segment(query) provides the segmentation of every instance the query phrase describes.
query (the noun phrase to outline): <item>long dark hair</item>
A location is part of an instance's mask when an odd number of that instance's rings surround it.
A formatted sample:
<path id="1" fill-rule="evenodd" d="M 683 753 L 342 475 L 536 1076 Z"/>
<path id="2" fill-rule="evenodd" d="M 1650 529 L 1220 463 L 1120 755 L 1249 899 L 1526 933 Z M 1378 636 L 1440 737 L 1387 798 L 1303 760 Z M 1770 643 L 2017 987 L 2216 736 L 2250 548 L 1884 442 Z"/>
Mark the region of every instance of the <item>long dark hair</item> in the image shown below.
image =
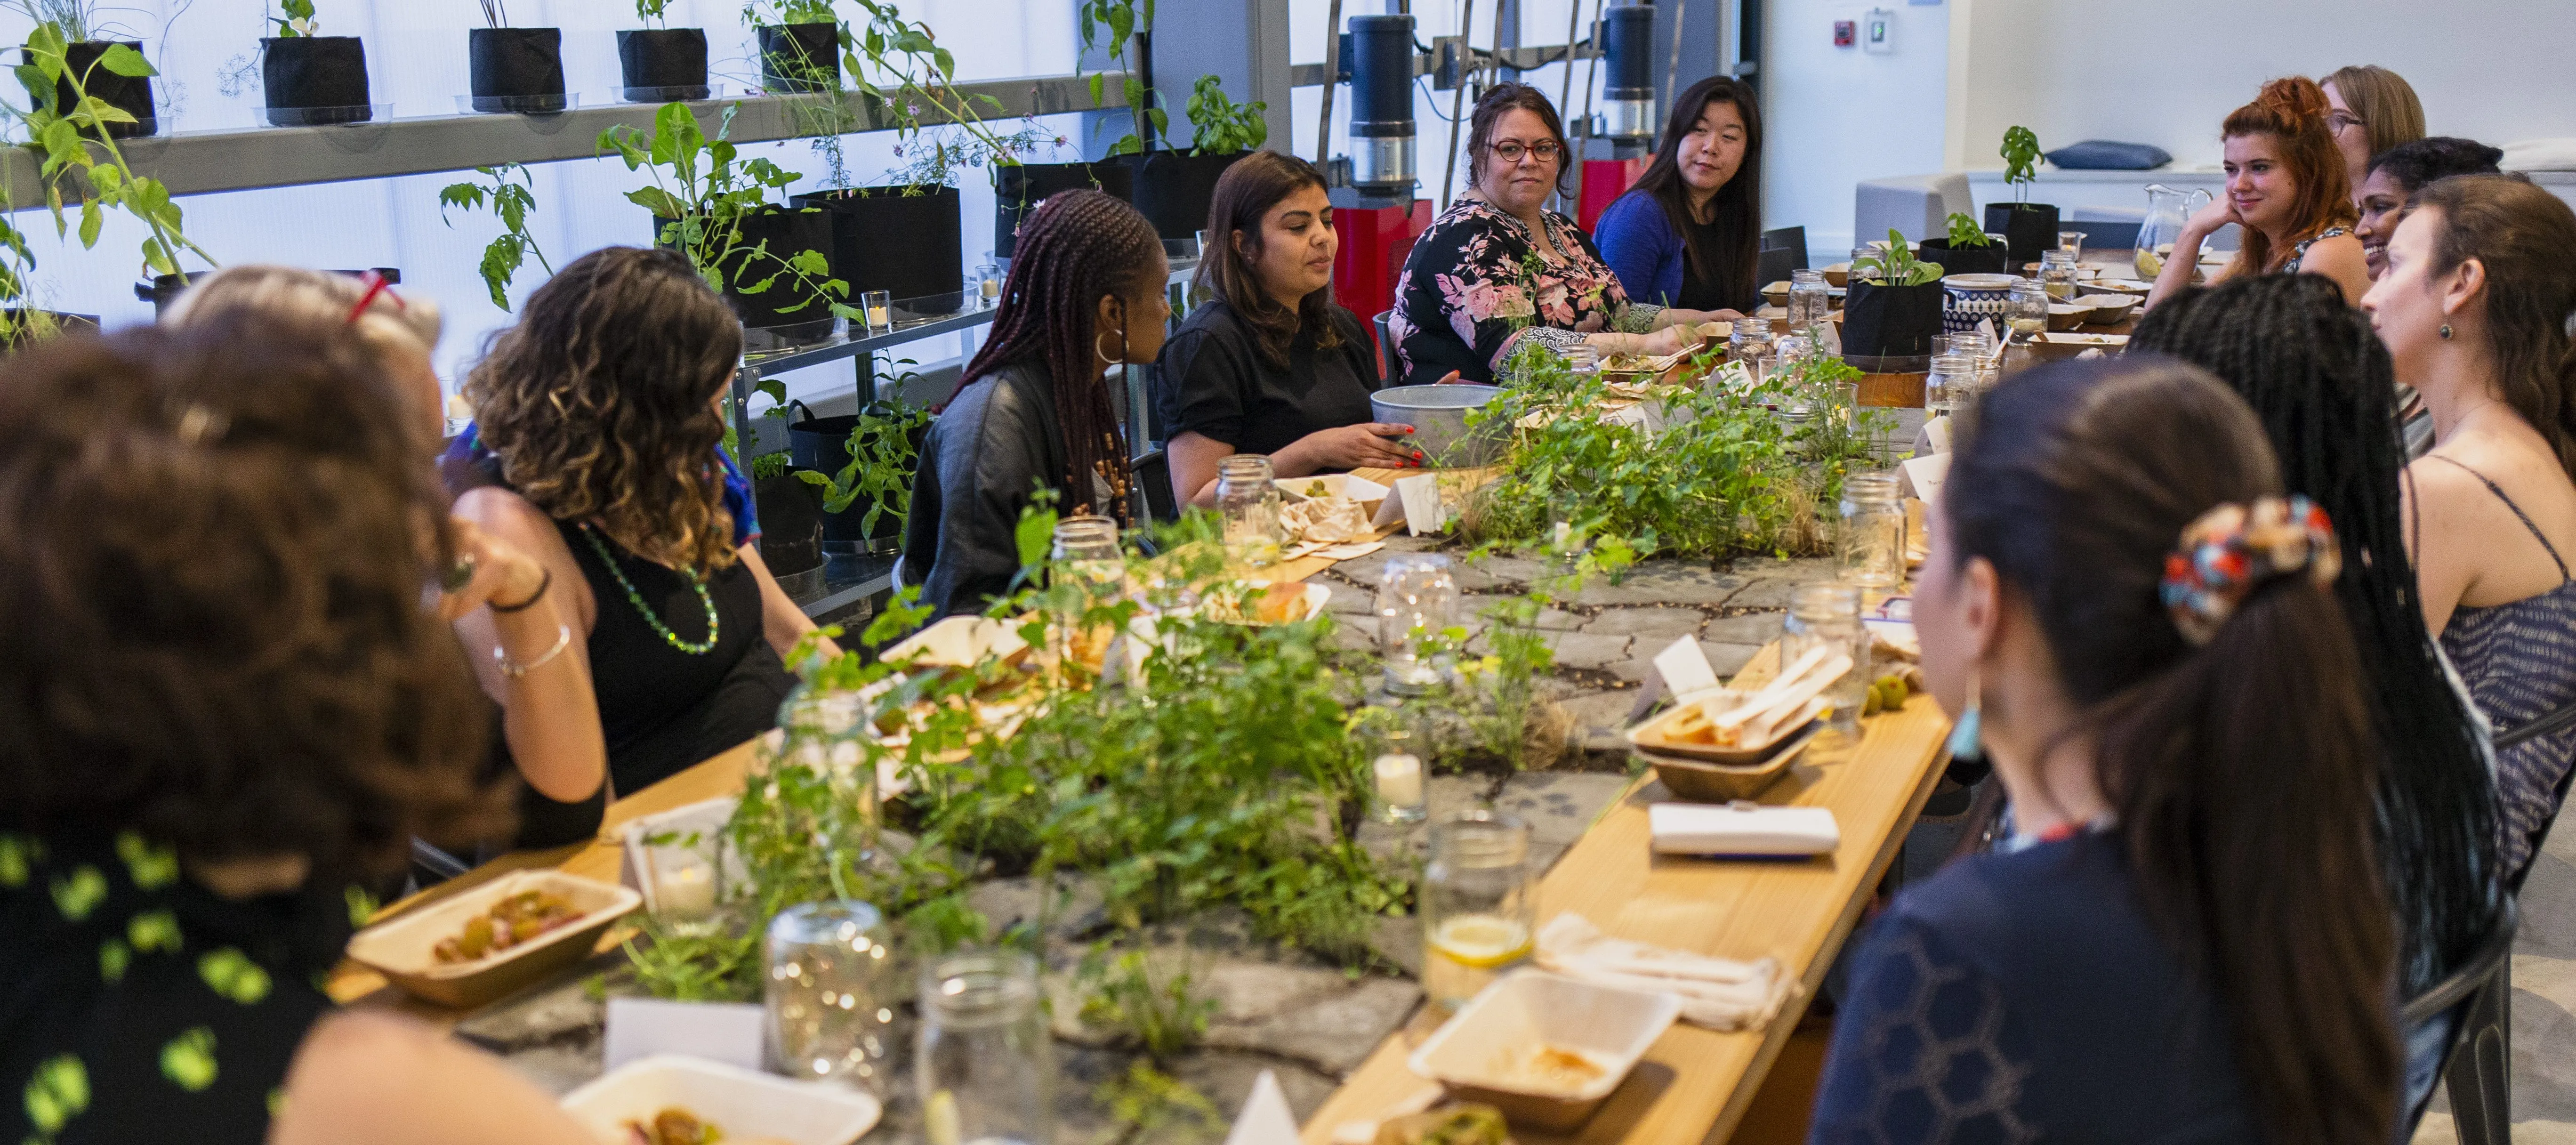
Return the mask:
<path id="1" fill-rule="evenodd" d="M 2409 940 L 2400 977 L 2410 997 L 2459 966 L 2493 925 L 2497 791 L 2466 706 L 2449 682 L 2423 618 L 2415 571 L 2403 540 L 2400 485 L 2405 459 L 2394 429 L 2393 366 L 2367 317 L 2347 305 L 2333 282 L 2312 275 L 2268 275 L 2227 281 L 2214 289 L 2184 292 L 2140 322 L 2131 349 L 2165 353 L 2205 368 L 2226 382 L 2253 408 L 2280 461 L 2288 490 L 2309 496 L 2333 519 L 2344 554 L 2336 591 L 2366 672 L 2377 739 L 2378 829 L 2383 875 Z"/>
<path id="2" fill-rule="evenodd" d="M 1575 163 L 1575 157 L 1565 137 L 1562 121 L 1552 102 L 1533 85 L 1507 81 L 1490 88 L 1478 98 L 1470 115 L 1469 154 L 1469 184 L 1472 188 L 1480 183 L 1485 157 L 1489 154 L 1492 137 L 1500 119 L 1512 109 L 1526 110 L 1539 117 L 1559 147 L 1559 171 L 1556 182 L 1559 193 L 1564 193 L 1566 180 Z"/>
<path id="3" fill-rule="evenodd" d="M 518 323 L 497 335 L 464 386 L 481 440 L 493 450 L 512 489 L 557 520 L 594 520 L 619 545 L 650 561 L 703 573 L 728 567 L 739 557 L 716 456 L 727 422 L 714 403 L 743 354 L 741 323 L 684 256 L 672 251 L 611 247 L 588 253 L 565 267 L 528 297 Z"/>
<path id="4" fill-rule="evenodd" d="M 2159 599 L 2160 576 L 2185 527 L 2213 508 L 2282 492 L 2276 466 L 2257 420 L 2223 384 L 2192 366 L 2156 359 L 2115 363 L 2061 363 L 2032 370 L 1982 397 L 1976 431 L 1956 452 L 1942 506 L 1960 557 L 1990 560 L 2009 598 L 2027 604 L 2051 652 L 2060 683 L 2096 746 L 2098 777 L 2118 816 L 2118 832 L 2148 917 L 2227 1017 L 2250 1103 L 2274 1145 L 2389 1141 L 2393 1132 L 2402 1061 L 2392 1019 L 2394 928 L 2371 849 L 2372 769 L 2357 763 L 2375 749 L 2357 655 L 2334 598 L 2302 576 L 2277 577 L 2253 589 L 2205 646 L 2188 643 Z"/>
<path id="5" fill-rule="evenodd" d="M 1126 520 L 1127 452 L 1103 377 L 1104 366 L 1093 333 L 1099 299 L 1108 295 L 1131 301 L 1159 289 L 1152 276 L 1161 241 L 1150 223 L 1129 204 L 1095 190 L 1072 190 L 1047 197 L 1024 224 L 988 339 L 966 367 L 964 386 L 981 382 L 1008 365 L 1034 366 L 1052 390 L 1067 468 L 1059 476 L 1068 498 L 1059 511 L 1104 513 Z M 1094 473 L 1114 491 L 1110 506 L 1092 506 Z"/>
<path id="6" fill-rule="evenodd" d="M 2484 305 L 2488 351 L 2502 395 L 2519 416 L 2549 441 L 2562 467 L 2576 480 L 2576 340 L 2571 340 L 2568 322 L 2576 307 L 2576 266 L 2567 255 L 2576 249 L 2576 211 L 2547 190 L 2510 176 L 2459 176 L 2435 181 L 2413 196 L 2409 211 L 2430 208 L 2440 213 L 2430 270 L 2445 276 L 2469 258 L 2479 260 L 2485 271 Z"/>
<path id="7" fill-rule="evenodd" d="M 2294 185 L 2290 209 L 2296 224 L 2281 244 L 2286 248 L 2338 225 L 2349 226 L 2359 218 L 2351 199 L 2348 169 L 2336 146 L 2326 120 L 2331 108 L 2318 84 L 2304 77 L 2293 76 L 2266 82 L 2253 102 L 2234 110 L 2222 124 L 2222 138 L 2262 134 L 2273 138 Z M 2270 236 L 2248 226 L 2244 231 L 2238 257 L 2230 265 L 2230 277 L 2269 272 L 2288 258 L 2287 250 L 2275 251 Z"/>
<path id="8" fill-rule="evenodd" d="M 1627 194 L 1648 194 L 1659 204 L 1675 232 L 1683 238 L 1687 266 L 1697 277 L 1723 285 L 1729 304 L 1752 298 L 1755 293 L 1759 246 L 1762 127 L 1753 87 L 1728 76 L 1711 76 L 1687 88 L 1674 105 L 1655 157 Z M 1716 194 L 1711 204 L 1713 228 L 1699 227 L 1690 211 L 1689 190 L 1678 169 L 1678 148 L 1712 104 L 1732 104 L 1746 128 L 1745 153 L 1739 170 Z"/>
<path id="9" fill-rule="evenodd" d="M 2426 137 L 2404 142 L 2373 155 L 2366 166 L 2365 174 L 2386 170 L 2403 190 L 2411 194 L 2438 179 L 2456 175 L 2500 173 L 2499 163 L 2504 153 L 2501 149 L 2467 139 L 2454 137 Z"/>
<path id="10" fill-rule="evenodd" d="M 1253 265 L 1263 252 L 1263 221 L 1268 212 L 1300 189 L 1326 187 L 1324 177 L 1312 164 L 1293 156 L 1261 149 L 1230 164 L 1215 187 L 1206 233 L 1210 241 L 1195 276 L 1195 286 L 1222 300 L 1254 330 L 1259 352 L 1276 366 L 1286 367 L 1294 339 L 1301 330 L 1311 332 L 1318 348 L 1340 347 L 1341 338 L 1331 315 L 1335 308 L 1329 285 L 1306 296 L 1294 311 L 1275 302 L 1261 286 Z M 1249 249 L 1238 251 L 1232 237 L 1242 235 Z"/>

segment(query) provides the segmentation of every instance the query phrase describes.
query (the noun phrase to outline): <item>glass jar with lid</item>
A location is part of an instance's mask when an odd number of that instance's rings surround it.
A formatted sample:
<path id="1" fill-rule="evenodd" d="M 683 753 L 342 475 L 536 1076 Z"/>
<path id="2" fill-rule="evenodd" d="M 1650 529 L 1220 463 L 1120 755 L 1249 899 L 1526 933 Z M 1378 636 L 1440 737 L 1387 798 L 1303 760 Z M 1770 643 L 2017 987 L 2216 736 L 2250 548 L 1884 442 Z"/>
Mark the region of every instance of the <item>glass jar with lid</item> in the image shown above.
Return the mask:
<path id="1" fill-rule="evenodd" d="M 1791 270 L 1791 286 L 1787 308 L 1789 329 L 1793 332 L 1804 333 L 1829 320 L 1830 308 L 1830 286 L 1822 269 L 1808 270 Z"/>
<path id="2" fill-rule="evenodd" d="M 1536 902 L 1528 865 L 1531 835 L 1528 825 L 1513 816 L 1488 810 L 1472 810 L 1446 816 L 1431 826 L 1429 852 L 1420 888 L 1425 944 L 1422 985 L 1430 1004 L 1444 1011 L 1455 1010 L 1506 970 L 1528 958 L 1533 949 Z"/>
<path id="3" fill-rule="evenodd" d="M 1399 696 L 1431 693 L 1444 683 L 1453 656 L 1446 651 L 1444 634 L 1452 625 L 1458 590 L 1447 556 L 1409 552 L 1391 557 L 1384 568 L 1377 600 L 1380 648 L 1385 667 L 1385 687 Z"/>
<path id="4" fill-rule="evenodd" d="M 1229 563 L 1241 567 L 1258 568 L 1277 563 L 1284 540 L 1280 517 L 1281 497 L 1273 478 L 1273 467 L 1269 457 L 1253 454 L 1239 454 L 1226 457 L 1220 463 L 1216 497 L 1223 520 L 1223 541 Z"/>
<path id="5" fill-rule="evenodd" d="M 2007 313 L 2011 339 L 2017 343 L 2025 343 L 2046 331 L 2051 300 L 2043 283 L 2037 280 L 2023 279 L 2015 282 L 2010 289 Z"/>
<path id="6" fill-rule="evenodd" d="M 865 901 L 840 900 L 801 904 L 780 911 L 765 929 L 763 999 L 767 1011 L 773 1061 L 791 1076 L 804 1080 L 842 1080 L 886 1098 L 898 1044 L 892 1032 L 901 985 L 890 932 L 877 908 Z"/>
<path id="7" fill-rule="evenodd" d="M 1894 472 L 1851 472 L 1845 476 L 1840 507 L 1839 534 L 1842 580 L 1863 590 L 1864 596 L 1881 596 L 1895 592 L 1903 583 L 1906 516 Z"/>
<path id="8" fill-rule="evenodd" d="M 1805 583 L 1793 588 L 1779 653 L 1783 666 L 1795 663 L 1813 649 L 1826 648 L 1850 656 L 1853 668 L 1823 691 L 1822 696 L 1830 705 L 1826 726 L 1846 734 L 1855 733 L 1869 680 L 1869 637 L 1861 620 L 1862 594 L 1860 587 L 1835 580 Z"/>

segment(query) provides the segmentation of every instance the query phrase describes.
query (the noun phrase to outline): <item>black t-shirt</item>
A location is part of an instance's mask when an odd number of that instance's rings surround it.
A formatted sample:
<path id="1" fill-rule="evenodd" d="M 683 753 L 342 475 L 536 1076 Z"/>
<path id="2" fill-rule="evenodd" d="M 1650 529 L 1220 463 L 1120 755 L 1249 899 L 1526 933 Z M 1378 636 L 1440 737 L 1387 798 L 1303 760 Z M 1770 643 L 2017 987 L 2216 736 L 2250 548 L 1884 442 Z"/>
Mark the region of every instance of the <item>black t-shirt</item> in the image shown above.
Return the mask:
<path id="1" fill-rule="evenodd" d="M 1151 377 L 1154 398 L 1167 439 L 1189 430 L 1245 453 L 1269 455 L 1314 432 L 1372 421 L 1369 394 L 1382 387 L 1372 342 L 1356 316 L 1338 305 L 1328 308 L 1341 345 L 1319 349 L 1312 331 L 1299 331 L 1284 368 L 1260 353 L 1257 333 L 1224 301 L 1210 301 L 1194 311 L 1164 346 Z"/>
<path id="2" fill-rule="evenodd" d="M 1700 266 L 1685 252 L 1683 263 L 1683 284 L 1677 305 L 1686 309 L 1702 310 L 1739 309 L 1746 314 L 1753 310 L 1740 295 L 1740 285 L 1703 274 Z M 1723 238 L 1717 224 L 1692 222 L 1689 240 L 1698 242 L 1700 250 L 1716 250 Z"/>

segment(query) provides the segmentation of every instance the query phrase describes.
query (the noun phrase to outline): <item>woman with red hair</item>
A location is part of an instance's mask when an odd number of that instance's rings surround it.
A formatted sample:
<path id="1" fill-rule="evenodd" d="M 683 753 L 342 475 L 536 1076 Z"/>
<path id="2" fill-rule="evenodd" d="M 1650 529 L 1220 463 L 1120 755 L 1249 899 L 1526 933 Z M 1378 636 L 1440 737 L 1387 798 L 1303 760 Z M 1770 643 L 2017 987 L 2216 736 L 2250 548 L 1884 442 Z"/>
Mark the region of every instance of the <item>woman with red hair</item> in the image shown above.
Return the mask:
<path id="1" fill-rule="evenodd" d="M 2254 101 L 2232 112 L 2223 123 L 2225 193 L 2187 221 L 2153 286 L 2146 306 L 2151 309 L 2190 283 L 2204 240 L 2229 223 L 2241 226 L 2239 254 L 2209 281 L 2267 273 L 2308 273 L 2327 278 L 2340 286 L 2346 302 L 2355 304 L 2371 284 L 2362 246 L 2349 230 L 2357 220 L 2346 169 L 2329 123 L 2331 104 L 2316 83 L 2304 77 L 2290 77 L 2266 83 Z"/>

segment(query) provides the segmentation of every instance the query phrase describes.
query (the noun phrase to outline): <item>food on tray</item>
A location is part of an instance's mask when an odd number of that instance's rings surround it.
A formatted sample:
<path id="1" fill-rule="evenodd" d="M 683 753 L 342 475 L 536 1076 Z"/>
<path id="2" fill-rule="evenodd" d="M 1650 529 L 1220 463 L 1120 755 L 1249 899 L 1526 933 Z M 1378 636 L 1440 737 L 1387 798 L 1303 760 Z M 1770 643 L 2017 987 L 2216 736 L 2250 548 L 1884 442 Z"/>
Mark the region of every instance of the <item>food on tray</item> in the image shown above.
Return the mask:
<path id="1" fill-rule="evenodd" d="M 1656 359 L 1647 355 L 1632 353 L 1612 354 L 1602 362 L 1602 368 L 1605 372 L 1622 373 L 1644 372 L 1653 369 Z"/>
<path id="2" fill-rule="evenodd" d="M 629 1119 L 624 1124 L 627 1145 L 713 1145 L 726 1139 L 718 1128 L 701 1120 L 689 1110 L 674 1106 L 659 1110 L 647 1121 Z"/>
<path id="3" fill-rule="evenodd" d="M 1609 1073 L 1611 1068 L 1589 1051 L 1546 1044 L 1534 1046 L 1512 1046 L 1498 1049 L 1488 1066 L 1487 1080 L 1498 1086 L 1515 1090 L 1577 1091 Z"/>
<path id="4" fill-rule="evenodd" d="M 1209 616 L 1220 621 L 1261 625 L 1292 623 L 1310 618 L 1305 584 L 1297 583 L 1248 585 L 1241 593 L 1227 592 L 1212 593 L 1208 598 Z"/>
<path id="5" fill-rule="evenodd" d="M 1390 1118 L 1379 1123 L 1374 1145 L 1508 1145 L 1511 1139 L 1502 1113 L 1492 1106 L 1479 1104 L 1455 1104 L 1424 1112 Z"/>
<path id="6" fill-rule="evenodd" d="M 1290 536 L 1310 543 L 1337 544 L 1368 535 L 1371 531 L 1370 517 L 1362 503 L 1354 499 L 1329 495 L 1324 484 L 1318 481 L 1302 500 L 1283 505 L 1280 511 L 1280 521 Z"/>
<path id="7" fill-rule="evenodd" d="M 470 919 L 456 936 L 439 941 L 432 950 L 435 960 L 442 964 L 469 962 L 504 951 L 580 919 L 582 913 L 564 896 L 540 890 L 527 890 L 503 898 L 485 912 Z"/>
<path id="8" fill-rule="evenodd" d="M 1779 735 L 1803 725 L 1820 712 L 1820 693 L 1854 667 L 1850 655 L 1816 647 L 1794 662 L 1771 684 L 1747 696 L 1727 698 L 1732 705 L 1720 707 L 1720 700 L 1706 700 L 1674 712 L 1659 728 L 1663 741 L 1733 748 L 1773 743 Z"/>

